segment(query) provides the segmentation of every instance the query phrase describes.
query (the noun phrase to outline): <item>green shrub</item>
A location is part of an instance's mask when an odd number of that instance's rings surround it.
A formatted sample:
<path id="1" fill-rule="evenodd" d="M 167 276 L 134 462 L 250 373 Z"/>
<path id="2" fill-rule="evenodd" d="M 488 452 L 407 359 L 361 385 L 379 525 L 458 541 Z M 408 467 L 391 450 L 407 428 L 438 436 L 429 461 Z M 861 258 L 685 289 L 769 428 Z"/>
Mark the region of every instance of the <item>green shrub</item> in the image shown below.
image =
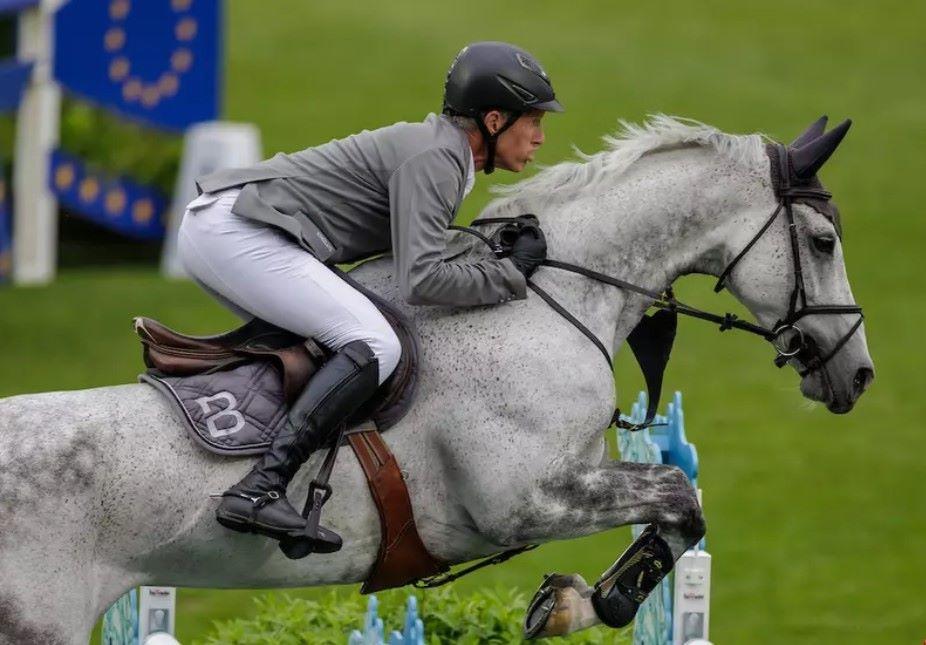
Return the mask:
<path id="1" fill-rule="evenodd" d="M 66 98 L 62 104 L 60 148 L 79 157 L 98 170 L 111 175 L 125 175 L 140 183 L 156 187 L 169 196 L 173 191 L 182 148 L 182 136 L 122 117 L 83 101 Z"/>
<path id="2" fill-rule="evenodd" d="M 60 149 L 79 157 L 97 171 L 110 176 L 126 176 L 139 183 L 155 187 L 168 196 L 172 196 L 183 145 L 182 134 L 162 130 L 112 113 L 86 102 L 65 97 L 61 112 Z M 15 113 L 0 115 L 0 163 L 6 163 L 13 158 L 16 124 Z"/>
<path id="3" fill-rule="evenodd" d="M 200 645 L 345 645 L 351 629 L 361 629 L 368 599 L 361 596 L 332 592 L 318 601 L 281 596 L 264 595 L 255 598 L 259 613 L 256 617 L 215 623 L 214 629 Z M 476 593 L 458 594 L 451 587 L 419 593 L 419 612 L 424 623 L 426 640 L 429 645 L 470 645 L 483 644 L 502 645 L 522 642 L 521 625 L 527 602 L 526 596 L 517 590 L 484 590 Z M 390 632 L 401 628 L 404 618 L 407 590 L 398 590 L 378 594 L 379 606 L 378 614 L 384 621 L 387 640 Z M 552 644 L 614 644 L 630 642 L 630 629 L 618 631 L 599 626 L 566 638 L 543 641 Z"/>

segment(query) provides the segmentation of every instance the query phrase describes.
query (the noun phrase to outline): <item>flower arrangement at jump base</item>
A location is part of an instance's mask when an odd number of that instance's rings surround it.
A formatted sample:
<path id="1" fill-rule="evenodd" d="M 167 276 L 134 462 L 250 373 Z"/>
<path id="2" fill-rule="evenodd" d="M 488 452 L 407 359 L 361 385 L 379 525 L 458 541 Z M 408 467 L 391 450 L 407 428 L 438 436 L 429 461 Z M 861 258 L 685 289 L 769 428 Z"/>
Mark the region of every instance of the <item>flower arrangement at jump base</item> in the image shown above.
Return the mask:
<path id="1" fill-rule="evenodd" d="M 356 630 L 352 631 L 347 641 L 347 645 L 385 645 L 384 637 L 385 629 L 383 619 L 378 616 L 378 601 L 375 595 L 371 595 L 368 600 L 367 611 L 364 618 L 363 631 Z M 417 600 L 414 596 L 408 596 L 403 628 L 402 632 L 394 631 L 389 636 L 388 645 L 425 645 L 423 621 L 418 617 Z"/>
<path id="2" fill-rule="evenodd" d="M 510 645 L 523 643 L 522 626 L 527 599 L 522 591 L 515 589 L 483 589 L 459 594 L 452 585 L 441 589 L 431 590 L 415 600 L 416 621 L 423 631 L 407 630 L 410 604 L 407 592 L 402 590 L 382 593 L 372 604 L 376 612 L 371 625 L 368 600 L 361 596 L 332 592 L 315 601 L 267 594 L 254 598 L 259 610 L 257 617 L 217 622 L 212 633 L 196 645 L 344 645 L 348 643 L 362 645 L 382 643 L 408 645 Z M 562 639 L 548 639 L 550 644 L 591 645 L 631 645 L 630 628 L 618 631 L 599 626 Z M 405 633 L 394 632 L 385 641 L 385 630 L 402 625 Z M 379 630 L 376 626 L 380 615 L 387 619 Z M 366 640 L 361 631 L 372 626 L 365 636 L 383 640 Z"/>

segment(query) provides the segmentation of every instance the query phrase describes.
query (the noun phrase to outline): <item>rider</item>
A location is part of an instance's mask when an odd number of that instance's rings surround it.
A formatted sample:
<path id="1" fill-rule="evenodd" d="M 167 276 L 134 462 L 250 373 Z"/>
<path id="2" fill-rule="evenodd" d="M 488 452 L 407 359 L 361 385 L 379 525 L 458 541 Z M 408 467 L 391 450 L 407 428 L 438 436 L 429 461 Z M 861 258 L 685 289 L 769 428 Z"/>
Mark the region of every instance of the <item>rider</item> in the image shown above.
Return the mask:
<path id="1" fill-rule="evenodd" d="M 526 297 L 526 279 L 546 256 L 546 243 L 537 227 L 525 227 L 507 258 L 469 262 L 444 260 L 445 231 L 474 182 L 476 170 L 490 174 L 495 168 L 521 172 L 544 140 L 541 121 L 545 111 L 562 111 L 546 73 L 530 53 L 500 41 L 468 44 L 455 58 L 446 76 L 442 115 L 431 114 L 421 123 L 400 123 L 290 154 L 281 153 L 250 168 L 219 171 L 196 180 L 202 194 L 188 205 L 179 233 L 178 251 L 187 270 L 204 289 L 245 320 L 256 317 L 322 343 L 333 353 L 292 405 L 284 427 L 250 473 L 224 493 L 215 515 L 222 525 L 237 531 L 259 533 L 275 539 L 309 539 L 315 552 L 331 552 L 341 548 L 340 536 L 322 527 L 308 535 L 307 522 L 286 500 L 286 486 L 313 451 L 328 442 L 336 429 L 370 397 L 395 369 L 401 353 L 399 340 L 379 311 L 366 297 L 339 278 L 326 265 L 353 261 L 391 250 L 400 293 L 410 304 L 459 306 L 497 304 Z"/>

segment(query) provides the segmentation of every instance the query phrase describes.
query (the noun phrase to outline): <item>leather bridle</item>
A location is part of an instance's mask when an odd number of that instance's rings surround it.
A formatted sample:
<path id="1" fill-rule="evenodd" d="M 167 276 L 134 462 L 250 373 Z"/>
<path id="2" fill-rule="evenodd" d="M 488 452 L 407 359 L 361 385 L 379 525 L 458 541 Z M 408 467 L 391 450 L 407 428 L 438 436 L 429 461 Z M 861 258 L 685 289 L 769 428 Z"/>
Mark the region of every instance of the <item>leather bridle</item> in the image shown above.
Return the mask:
<path id="1" fill-rule="evenodd" d="M 861 306 L 853 304 L 832 304 L 808 305 L 793 206 L 795 201 L 811 199 L 828 202 L 832 195 L 815 182 L 794 183 L 787 147 L 776 142 L 770 148 L 773 164 L 777 164 L 775 187 L 778 205 L 769 218 L 757 233 L 727 266 L 718 278 L 714 291 L 719 292 L 725 288 L 727 278 L 740 261 L 765 233 L 783 211 L 786 215 L 794 272 L 794 283 L 789 299 L 788 313 L 774 324 L 766 337 L 773 345 L 778 353 L 775 359 L 776 366 L 782 367 L 794 358 L 803 366 L 797 370 L 801 377 L 823 368 L 848 341 L 861 326 L 864 317 Z M 806 335 L 796 323 L 807 315 L 839 315 L 858 314 L 859 318 L 846 334 L 824 356 L 812 338 Z"/>

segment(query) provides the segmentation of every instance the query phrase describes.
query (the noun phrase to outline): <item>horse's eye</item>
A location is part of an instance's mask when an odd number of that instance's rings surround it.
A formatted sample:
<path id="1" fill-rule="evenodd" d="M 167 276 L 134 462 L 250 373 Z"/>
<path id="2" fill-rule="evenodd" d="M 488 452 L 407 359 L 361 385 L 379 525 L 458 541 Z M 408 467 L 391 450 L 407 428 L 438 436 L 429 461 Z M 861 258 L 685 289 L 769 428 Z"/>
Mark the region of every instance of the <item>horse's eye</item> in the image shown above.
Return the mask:
<path id="1" fill-rule="evenodd" d="M 820 252 L 828 254 L 832 254 L 834 250 L 836 241 L 834 237 L 827 235 L 822 235 L 813 237 L 813 245 Z"/>

